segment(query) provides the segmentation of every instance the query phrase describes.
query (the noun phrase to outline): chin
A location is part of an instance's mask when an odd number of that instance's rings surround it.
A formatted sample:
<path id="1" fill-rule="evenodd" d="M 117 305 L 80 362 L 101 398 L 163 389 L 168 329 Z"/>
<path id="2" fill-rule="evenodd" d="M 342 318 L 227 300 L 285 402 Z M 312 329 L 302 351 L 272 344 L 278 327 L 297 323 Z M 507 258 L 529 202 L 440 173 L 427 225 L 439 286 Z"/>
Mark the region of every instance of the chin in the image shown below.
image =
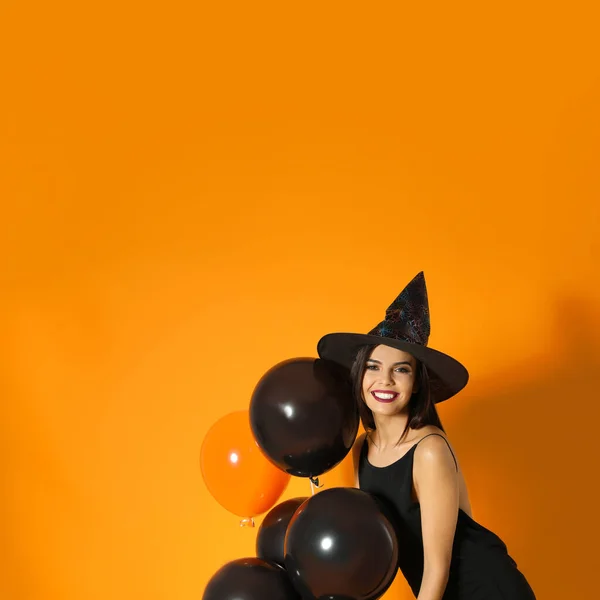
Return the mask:
<path id="1" fill-rule="evenodd" d="M 388 404 L 382 403 L 370 403 L 366 406 L 375 414 L 386 415 L 393 415 L 401 412 L 402 408 L 403 407 L 396 402 Z"/>

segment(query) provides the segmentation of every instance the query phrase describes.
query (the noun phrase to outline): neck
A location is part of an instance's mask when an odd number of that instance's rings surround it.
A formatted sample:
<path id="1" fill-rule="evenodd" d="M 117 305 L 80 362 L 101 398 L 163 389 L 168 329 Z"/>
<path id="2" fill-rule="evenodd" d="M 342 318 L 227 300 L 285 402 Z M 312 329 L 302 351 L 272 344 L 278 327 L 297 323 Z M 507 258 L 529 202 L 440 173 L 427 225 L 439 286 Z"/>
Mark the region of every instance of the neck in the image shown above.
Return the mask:
<path id="1" fill-rule="evenodd" d="M 408 422 L 408 413 L 401 413 L 396 415 L 384 416 L 373 414 L 374 418 L 376 430 L 376 439 L 377 445 L 381 451 L 389 446 L 392 446 L 397 444 Z"/>

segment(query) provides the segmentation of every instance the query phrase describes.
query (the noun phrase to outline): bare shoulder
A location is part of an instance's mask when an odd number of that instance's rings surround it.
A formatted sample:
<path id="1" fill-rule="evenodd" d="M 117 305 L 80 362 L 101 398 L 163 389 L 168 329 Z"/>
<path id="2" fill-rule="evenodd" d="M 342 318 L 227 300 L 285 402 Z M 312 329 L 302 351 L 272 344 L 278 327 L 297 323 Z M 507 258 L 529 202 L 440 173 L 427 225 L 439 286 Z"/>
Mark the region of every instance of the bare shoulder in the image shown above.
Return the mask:
<path id="1" fill-rule="evenodd" d="M 459 507 L 468 515 L 472 517 L 472 510 L 465 481 L 453 448 L 445 433 L 437 427 L 429 426 L 425 428 L 415 451 L 414 460 L 414 481 L 415 495 L 421 501 L 428 496 L 434 498 L 439 497 L 440 490 L 449 497 L 456 492 Z M 440 435 L 429 435 L 434 432 Z"/>
<path id="2" fill-rule="evenodd" d="M 436 426 L 428 426 L 421 429 L 422 434 L 419 438 L 418 445 L 415 451 L 415 462 L 423 464 L 437 464 L 441 466 L 445 464 L 451 465 L 454 469 L 455 465 L 453 456 L 453 452 L 449 446 L 450 442 L 444 432 Z"/>
<path id="3" fill-rule="evenodd" d="M 418 430 L 418 435 L 417 440 L 419 441 L 428 436 L 432 436 L 426 439 L 432 439 L 439 438 L 439 436 L 443 436 L 446 439 L 448 439 L 446 433 L 436 426 L 432 425 L 427 425 Z M 437 434 L 435 437 L 430 434 Z"/>

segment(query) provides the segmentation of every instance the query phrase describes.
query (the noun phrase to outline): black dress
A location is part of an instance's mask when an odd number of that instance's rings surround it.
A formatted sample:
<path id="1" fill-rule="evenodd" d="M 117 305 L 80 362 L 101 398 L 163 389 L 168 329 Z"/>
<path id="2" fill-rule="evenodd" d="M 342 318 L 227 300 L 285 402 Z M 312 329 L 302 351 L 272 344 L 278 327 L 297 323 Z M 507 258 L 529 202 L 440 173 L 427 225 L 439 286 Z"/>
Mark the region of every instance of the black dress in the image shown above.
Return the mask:
<path id="1" fill-rule="evenodd" d="M 535 596 L 525 577 L 518 569 L 515 561 L 509 556 L 505 543 L 495 534 L 478 523 L 459 508 L 448 583 L 442 600 L 535 600 Z M 411 498 L 414 451 L 421 439 L 402 457 L 387 467 L 375 467 L 367 459 L 368 446 L 366 439 L 361 449 L 358 473 L 360 489 L 377 496 L 389 510 L 399 541 L 399 566 L 414 594 L 418 596 L 423 574 L 423 547 L 420 505 Z"/>

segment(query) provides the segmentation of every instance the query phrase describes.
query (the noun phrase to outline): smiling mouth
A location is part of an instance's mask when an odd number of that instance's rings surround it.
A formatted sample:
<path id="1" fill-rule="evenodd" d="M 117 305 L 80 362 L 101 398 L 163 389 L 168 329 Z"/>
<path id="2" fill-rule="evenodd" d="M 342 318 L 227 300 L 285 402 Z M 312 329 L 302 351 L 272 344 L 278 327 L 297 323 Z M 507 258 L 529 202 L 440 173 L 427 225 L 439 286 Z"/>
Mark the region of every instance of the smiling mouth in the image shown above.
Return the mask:
<path id="1" fill-rule="evenodd" d="M 371 392 L 371 394 L 378 402 L 387 403 L 393 402 L 397 398 L 399 394 L 394 392 L 388 392 L 377 390 Z"/>

